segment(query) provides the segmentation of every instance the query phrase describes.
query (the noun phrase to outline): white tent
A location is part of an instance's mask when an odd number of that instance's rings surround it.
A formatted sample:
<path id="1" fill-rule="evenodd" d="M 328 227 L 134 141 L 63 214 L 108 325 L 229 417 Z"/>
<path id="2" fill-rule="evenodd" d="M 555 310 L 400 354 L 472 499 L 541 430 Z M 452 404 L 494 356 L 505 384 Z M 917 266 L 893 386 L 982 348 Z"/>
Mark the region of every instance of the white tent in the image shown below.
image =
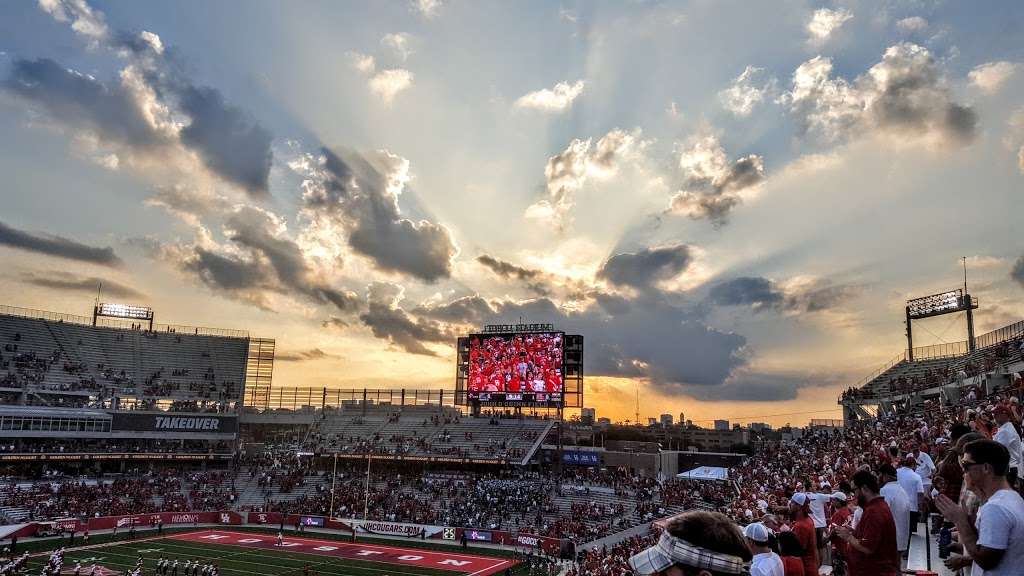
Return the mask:
<path id="1" fill-rule="evenodd" d="M 728 480 L 728 469 L 723 467 L 702 466 L 686 472 L 681 473 L 676 476 L 679 479 L 708 480 Z"/>

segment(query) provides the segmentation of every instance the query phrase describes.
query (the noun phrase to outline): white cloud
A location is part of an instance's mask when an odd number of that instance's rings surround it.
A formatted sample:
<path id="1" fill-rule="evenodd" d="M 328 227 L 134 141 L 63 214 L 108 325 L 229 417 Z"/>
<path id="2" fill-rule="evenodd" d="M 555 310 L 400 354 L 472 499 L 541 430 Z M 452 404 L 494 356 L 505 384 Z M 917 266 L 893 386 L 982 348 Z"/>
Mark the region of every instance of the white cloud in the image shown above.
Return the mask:
<path id="1" fill-rule="evenodd" d="M 373 56 L 364 54 L 357 52 L 349 52 L 348 55 L 351 60 L 353 67 L 360 72 L 366 74 L 373 74 L 376 68 L 376 63 Z"/>
<path id="2" fill-rule="evenodd" d="M 792 89 L 779 99 L 803 124 L 803 129 L 817 133 L 830 141 L 844 140 L 859 134 L 878 133 L 899 135 L 902 142 L 924 139 L 939 143 L 963 144 L 973 140 L 978 116 L 970 107 L 953 102 L 944 76 L 937 62 L 927 49 L 910 43 L 900 43 L 887 49 L 882 60 L 852 82 L 831 76 L 833 67 L 830 58 L 818 56 L 800 65 L 793 74 Z"/>
<path id="3" fill-rule="evenodd" d="M 97 164 L 109 170 L 114 171 L 118 170 L 120 162 L 119 158 L 114 152 L 94 158 Z"/>
<path id="4" fill-rule="evenodd" d="M 549 158 L 545 170 L 547 197 L 528 207 L 524 216 L 529 218 L 552 222 L 561 227 L 565 225 L 574 206 L 576 193 L 590 180 L 606 180 L 616 175 L 623 161 L 634 160 L 646 144 L 640 140 L 641 133 L 639 129 L 629 132 L 616 128 L 595 142 L 591 139 L 574 139 L 563 152 Z"/>
<path id="5" fill-rule="evenodd" d="M 810 36 L 808 41 L 813 44 L 822 44 L 828 40 L 831 35 L 847 21 L 853 18 L 853 14 L 849 11 L 844 9 L 834 10 L 826 8 L 822 8 L 815 11 L 806 28 Z"/>
<path id="6" fill-rule="evenodd" d="M 39 0 L 39 5 L 42 10 L 50 15 L 56 20 L 62 22 L 71 21 L 71 29 L 94 44 L 104 41 L 110 37 L 110 31 L 105 22 L 101 12 L 95 11 L 83 0 Z"/>
<path id="7" fill-rule="evenodd" d="M 742 74 L 735 79 L 730 87 L 720 92 L 719 96 L 724 108 L 737 116 L 748 116 L 756 105 L 765 100 L 775 89 L 777 82 L 775 78 L 765 76 L 763 68 L 758 68 L 748 65 Z"/>
<path id="8" fill-rule="evenodd" d="M 413 52 L 410 46 L 410 41 L 411 37 L 405 33 L 390 33 L 382 37 L 381 44 L 393 50 L 398 57 L 405 61 Z"/>
<path id="9" fill-rule="evenodd" d="M 928 28 L 929 24 L 925 18 L 918 16 L 912 16 L 897 21 L 896 26 L 900 31 L 906 33 L 919 32 Z"/>
<path id="10" fill-rule="evenodd" d="M 727 221 L 729 212 L 745 198 L 753 197 L 766 179 L 763 157 L 753 154 L 740 158 L 730 163 L 724 149 L 714 134 L 693 137 L 681 150 L 678 163 L 684 179 L 682 188 L 671 198 L 668 211 L 695 219 L 708 219 L 716 226 L 722 226 Z"/>
<path id="11" fill-rule="evenodd" d="M 977 66 L 969 73 L 968 77 L 973 84 L 984 92 L 990 94 L 996 93 L 1016 72 L 1019 67 L 1016 63 L 1004 61 L 998 61 L 982 64 Z"/>
<path id="12" fill-rule="evenodd" d="M 438 14 L 442 5 L 441 0 L 412 0 L 413 7 L 422 15 L 427 18 L 432 18 Z"/>
<path id="13" fill-rule="evenodd" d="M 397 94 L 407 89 L 412 85 L 413 79 L 413 74 L 407 70 L 403 69 L 385 69 L 375 74 L 369 81 L 369 86 L 372 92 L 381 97 L 385 104 L 390 105 L 393 101 Z"/>
<path id="14" fill-rule="evenodd" d="M 585 85 L 584 80 L 579 80 L 571 84 L 564 82 L 557 83 L 552 89 L 544 89 L 529 93 L 516 100 L 515 105 L 520 108 L 526 108 L 539 110 L 547 112 L 563 112 L 570 108 L 576 98 L 583 92 Z"/>

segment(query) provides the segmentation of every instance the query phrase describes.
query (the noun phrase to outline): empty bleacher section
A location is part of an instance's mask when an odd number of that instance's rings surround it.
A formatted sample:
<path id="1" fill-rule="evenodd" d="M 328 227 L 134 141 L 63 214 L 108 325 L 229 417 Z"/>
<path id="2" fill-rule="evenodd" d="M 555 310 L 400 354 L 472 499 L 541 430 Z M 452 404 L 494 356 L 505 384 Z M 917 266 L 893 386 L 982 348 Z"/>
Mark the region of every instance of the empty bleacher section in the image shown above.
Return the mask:
<path id="1" fill-rule="evenodd" d="M 305 441 L 305 448 L 322 453 L 338 453 L 347 455 L 374 454 L 397 456 L 405 458 L 445 458 L 488 461 L 503 461 L 520 464 L 529 460 L 553 425 L 555 421 L 516 417 L 473 417 L 464 415 L 454 407 L 351 404 L 323 411 L 321 419 L 314 425 Z"/>
<path id="2" fill-rule="evenodd" d="M 199 329 L 153 331 L 137 328 L 92 326 L 88 318 L 4 308 L 0 312 L 0 386 L 5 404 L 117 409 L 226 412 L 234 409 L 243 395 L 249 338 L 241 333 L 230 336 L 205 334 Z"/>
<path id="3" fill-rule="evenodd" d="M 1019 363 L 1024 361 L 1024 322 L 1018 322 L 975 338 L 976 348 L 971 352 L 965 342 L 913 349 L 913 354 L 905 352 L 842 394 L 840 403 L 849 408 L 848 413 L 860 412 L 855 408 L 867 404 L 891 408 L 892 401 L 920 400 L 920 396 L 941 398 L 948 403 L 956 402 L 962 393 L 966 396 L 970 389 L 984 385 L 994 389 L 1010 385 L 1012 373 L 1020 371 Z"/>

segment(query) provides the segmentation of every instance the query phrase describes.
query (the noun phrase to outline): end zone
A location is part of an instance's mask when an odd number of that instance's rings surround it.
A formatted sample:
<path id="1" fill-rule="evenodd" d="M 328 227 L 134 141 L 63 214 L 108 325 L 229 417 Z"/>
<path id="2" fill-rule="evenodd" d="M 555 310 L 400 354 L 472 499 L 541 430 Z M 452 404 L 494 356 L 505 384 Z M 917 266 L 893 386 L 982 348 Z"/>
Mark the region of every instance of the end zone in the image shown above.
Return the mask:
<path id="1" fill-rule="evenodd" d="M 280 550 L 333 557 L 398 565 L 407 565 L 465 573 L 471 576 L 491 576 L 518 563 L 510 560 L 435 550 L 396 547 L 287 536 L 279 547 L 275 535 L 217 530 L 206 530 L 167 536 L 166 539 L 194 542 L 205 542 L 223 545 L 269 550 Z"/>

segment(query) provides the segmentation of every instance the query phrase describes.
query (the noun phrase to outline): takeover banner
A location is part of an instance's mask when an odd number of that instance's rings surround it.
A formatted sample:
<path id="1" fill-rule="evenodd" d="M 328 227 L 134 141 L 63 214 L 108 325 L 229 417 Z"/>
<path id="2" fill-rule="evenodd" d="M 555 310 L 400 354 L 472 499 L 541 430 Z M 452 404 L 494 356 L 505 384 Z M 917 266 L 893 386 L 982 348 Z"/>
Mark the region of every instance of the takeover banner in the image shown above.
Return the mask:
<path id="1" fill-rule="evenodd" d="M 143 412 L 137 413 L 113 412 L 112 417 L 111 431 L 124 431 L 215 434 L 235 434 L 238 429 L 238 421 L 237 416 L 227 416 L 207 414 L 147 413 Z"/>

